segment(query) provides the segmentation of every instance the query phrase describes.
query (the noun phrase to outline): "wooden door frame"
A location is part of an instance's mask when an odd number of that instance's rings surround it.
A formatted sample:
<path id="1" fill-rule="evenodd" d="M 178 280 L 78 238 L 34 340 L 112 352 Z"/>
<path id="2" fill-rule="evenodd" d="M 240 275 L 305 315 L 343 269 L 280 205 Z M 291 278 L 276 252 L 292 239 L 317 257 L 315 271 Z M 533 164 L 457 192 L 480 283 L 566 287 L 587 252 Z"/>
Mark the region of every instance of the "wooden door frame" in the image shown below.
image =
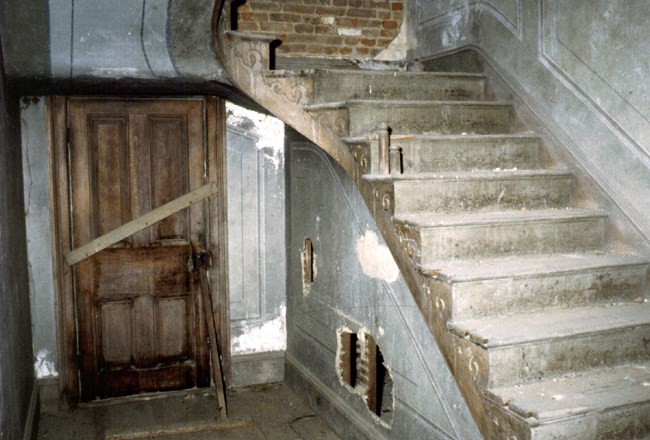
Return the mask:
<path id="1" fill-rule="evenodd" d="M 71 216 L 69 176 L 68 115 L 67 102 L 74 97 L 54 96 L 48 98 L 47 107 L 50 179 L 50 205 L 52 222 L 54 283 L 55 291 L 60 404 L 64 407 L 75 406 L 79 401 L 80 395 L 75 297 L 73 271 L 65 262 L 65 255 L 71 251 Z M 210 198 L 206 204 L 207 226 L 207 245 L 213 256 L 213 264 L 210 270 L 210 290 L 213 300 L 213 315 L 219 331 L 219 346 L 224 377 L 228 384 L 230 377 L 230 341 L 227 242 L 227 219 L 226 138 L 225 100 L 215 96 L 180 98 L 176 97 L 142 98 L 143 100 L 169 99 L 202 100 L 204 109 L 206 161 L 207 183 L 214 182 L 218 189 L 218 194 Z M 130 100 L 126 97 L 93 97 L 89 96 L 76 99 Z"/>

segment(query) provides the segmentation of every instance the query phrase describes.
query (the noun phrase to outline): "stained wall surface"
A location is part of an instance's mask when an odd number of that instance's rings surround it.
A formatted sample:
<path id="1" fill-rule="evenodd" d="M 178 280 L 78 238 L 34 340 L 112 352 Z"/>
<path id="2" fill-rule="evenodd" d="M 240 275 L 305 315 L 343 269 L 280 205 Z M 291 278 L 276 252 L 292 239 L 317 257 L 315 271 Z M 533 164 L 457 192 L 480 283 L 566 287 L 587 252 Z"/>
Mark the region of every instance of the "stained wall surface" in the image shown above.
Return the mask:
<path id="1" fill-rule="evenodd" d="M 481 438 L 457 386 L 412 296 L 355 185 L 345 172 L 313 144 L 293 140 L 289 150 L 289 181 L 290 236 L 287 253 L 289 279 L 287 305 L 288 344 L 287 351 L 287 380 L 311 396 L 313 405 L 320 408 L 342 438 L 368 438 L 377 439 L 456 438 L 460 439 Z M 340 348 L 338 333 L 341 329 L 356 332 L 367 330 L 377 342 L 392 378 L 393 411 L 378 418 L 371 414 L 361 395 L 340 380 L 337 352 Z M 303 282 L 303 254 L 305 237 L 311 239 L 313 246 L 313 283 Z"/>
<path id="2" fill-rule="evenodd" d="M 650 149 L 650 109 L 649 102 L 650 52 L 647 46 L 647 20 L 650 15 L 650 4 L 642 0 L 619 2 L 580 0 L 448 0 L 444 1 L 416 0 L 411 11 L 417 42 L 413 50 L 413 57 L 428 59 L 467 48 L 477 51 L 485 61 L 493 84 L 503 83 L 504 98 L 512 98 L 519 109 L 532 115 L 542 130 L 551 133 L 563 147 L 574 167 L 589 178 L 608 198 L 613 209 L 627 218 L 645 246 L 650 242 Z"/>
<path id="3" fill-rule="evenodd" d="M 2 52 L 0 48 L 0 439 L 20 439 L 28 422 L 30 402 L 35 403 L 33 394 L 35 380 L 32 366 L 31 327 L 27 270 L 26 244 L 22 184 L 21 151 L 19 137 L 18 103 L 7 97 L 7 86 L 2 61 Z"/>
<path id="4" fill-rule="evenodd" d="M 25 3 L 13 0 L 5 2 L 3 15 L 0 20 L 7 62 L 7 75 L 11 78 L 34 79 L 86 79 L 91 78 L 182 79 L 219 80 L 227 82 L 215 58 L 211 41 L 213 0 L 159 1 L 143 0 L 133 1 L 109 0 L 98 2 L 91 0 L 44 0 Z"/>
<path id="5" fill-rule="evenodd" d="M 230 299 L 232 379 L 230 386 L 243 386 L 260 383 L 276 382 L 284 380 L 284 355 L 286 347 L 286 261 L 284 248 L 285 244 L 285 181 L 284 124 L 275 118 L 245 109 L 236 105 L 227 103 L 227 143 L 229 288 Z"/>

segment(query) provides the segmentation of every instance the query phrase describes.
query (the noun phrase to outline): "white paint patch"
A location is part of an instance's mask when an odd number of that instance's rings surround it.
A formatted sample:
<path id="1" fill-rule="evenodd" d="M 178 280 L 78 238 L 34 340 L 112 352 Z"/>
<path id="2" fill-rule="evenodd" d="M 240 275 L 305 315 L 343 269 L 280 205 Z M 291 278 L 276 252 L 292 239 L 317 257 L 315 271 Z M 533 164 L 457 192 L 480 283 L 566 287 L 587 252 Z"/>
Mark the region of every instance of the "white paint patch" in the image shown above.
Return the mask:
<path id="1" fill-rule="evenodd" d="M 257 139 L 256 145 L 256 149 L 264 151 L 264 158 L 273 165 L 276 171 L 284 167 L 284 124 L 277 118 L 270 116 L 244 108 L 232 103 L 226 102 L 227 124 L 234 126 L 246 131 L 250 135 Z"/>
<path id="2" fill-rule="evenodd" d="M 366 231 L 365 235 L 357 240 L 356 247 L 356 252 L 364 274 L 370 277 L 380 279 L 390 283 L 395 282 L 398 278 L 399 274 L 399 270 L 388 248 L 384 245 L 379 244 L 377 235 L 372 231 Z"/>
<path id="3" fill-rule="evenodd" d="M 374 58 L 375 60 L 390 61 L 405 61 L 407 57 L 407 51 L 412 48 L 414 39 L 410 30 L 408 19 L 408 13 L 404 17 L 400 30 L 398 34 L 389 45 L 389 46 L 382 51 Z"/>
<path id="4" fill-rule="evenodd" d="M 231 352 L 234 354 L 243 354 L 286 350 L 287 344 L 286 317 L 286 307 L 282 306 L 279 310 L 279 316 L 272 320 L 261 324 L 255 324 L 247 325 L 244 323 L 242 327 L 242 335 L 234 338 L 231 343 Z"/>
<path id="5" fill-rule="evenodd" d="M 54 363 L 50 359 L 49 361 L 50 355 L 49 350 L 42 349 L 37 352 L 36 359 L 34 366 L 37 378 L 41 378 L 53 376 L 58 376 Z"/>
<path id="6" fill-rule="evenodd" d="M 327 17 L 323 17 L 321 18 L 321 22 L 322 24 L 333 25 L 335 24 L 335 19 L 333 16 L 329 16 Z"/>
<path id="7" fill-rule="evenodd" d="M 361 36 L 362 34 L 361 29 L 351 28 L 338 28 L 337 33 L 338 31 L 338 35 L 343 36 Z"/>

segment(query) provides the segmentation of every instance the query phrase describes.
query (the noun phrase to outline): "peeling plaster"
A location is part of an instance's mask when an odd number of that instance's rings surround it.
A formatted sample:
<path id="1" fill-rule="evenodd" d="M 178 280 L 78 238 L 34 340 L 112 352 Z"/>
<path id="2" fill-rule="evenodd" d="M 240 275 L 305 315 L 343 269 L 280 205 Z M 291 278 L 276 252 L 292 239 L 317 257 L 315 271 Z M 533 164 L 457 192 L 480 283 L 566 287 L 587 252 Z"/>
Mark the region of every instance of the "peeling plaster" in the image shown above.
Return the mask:
<path id="1" fill-rule="evenodd" d="M 280 351 L 286 350 L 287 344 L 286 315 L 286 306 L 282 305 L 278 312 L 279 316 L 272 320 L 260 324 L 256 323 L 248 325 L 244 322 L 242 326 L 242 335 L 232 339 L 231 346 L 232 354 L 245 354 L 261 352 Z"/>
<path id="2" fill-rule="evenodd" d="M 414 43 L 409 21 L 408 14 L 405 14 L 402 23 L 400 30 L 398 34 L 385 49 L 375 56 L 374 60 L 385 61 L 405 61 L 407 58 L 407 53 Z"/>
<path id="3" fill-rule="evenodd" d="M 398 278 L 399 274 L 399 270 L 389 249 L 384 244 L 379 244 L 377 235 L 374 231 L 367 230 L 364 236 L 358 239 L 356 245 L 356 252 L 364 274 L 370 277 L 383 280 L 389 283 L 395 282 Z"/>
<path id="4" fill-rule="evenodd" d="M 277 118 L 270 116 L 244 108 L 230 102 L 226 102 L 227 124 L 233 126 L 238 127 L 246 131 L 250 135 L 257 139 L 256 145 L 257 149 L 264 152 L 264 158 L 272 164 L 277 172 L 284 167 L 284 124 Z"/>
<path id="5" fill-rule="evenodd" d="M 36 374 L 38 378 L 42 378 L 52 376 L 58 376 L 58 372 L 56 371 L 55 364 L 51 359 L 51 355 L 47 349 L 42 349 L 37 352 L 36 359 L 34 366 Z"/>

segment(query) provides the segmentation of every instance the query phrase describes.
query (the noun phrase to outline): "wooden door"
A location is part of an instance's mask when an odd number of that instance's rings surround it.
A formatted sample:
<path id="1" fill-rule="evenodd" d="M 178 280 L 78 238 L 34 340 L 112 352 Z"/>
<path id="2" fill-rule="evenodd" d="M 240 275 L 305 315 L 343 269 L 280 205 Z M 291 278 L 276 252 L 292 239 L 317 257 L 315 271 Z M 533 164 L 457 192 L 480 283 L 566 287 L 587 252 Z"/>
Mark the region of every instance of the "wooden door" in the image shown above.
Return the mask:
<path id="1" fill-rule="evenodd" d="M 77 264 L 74 268 L 81 400 L 133 394 L 145 391 L 159 391 L 209 385 L 209 364 L 204 320 L 199 286 L 192 272 L 193 249 L 206 248 L 206 208 L 204 203 L 199 203 L 160 222 Z M 70 183 L 72 222 L 72 247 L 76 248 L 204 184 L 206 173 L 206 149 L 203 100 L 115 100 L 78 98 L 68 101 L 70 156 Z"/>

